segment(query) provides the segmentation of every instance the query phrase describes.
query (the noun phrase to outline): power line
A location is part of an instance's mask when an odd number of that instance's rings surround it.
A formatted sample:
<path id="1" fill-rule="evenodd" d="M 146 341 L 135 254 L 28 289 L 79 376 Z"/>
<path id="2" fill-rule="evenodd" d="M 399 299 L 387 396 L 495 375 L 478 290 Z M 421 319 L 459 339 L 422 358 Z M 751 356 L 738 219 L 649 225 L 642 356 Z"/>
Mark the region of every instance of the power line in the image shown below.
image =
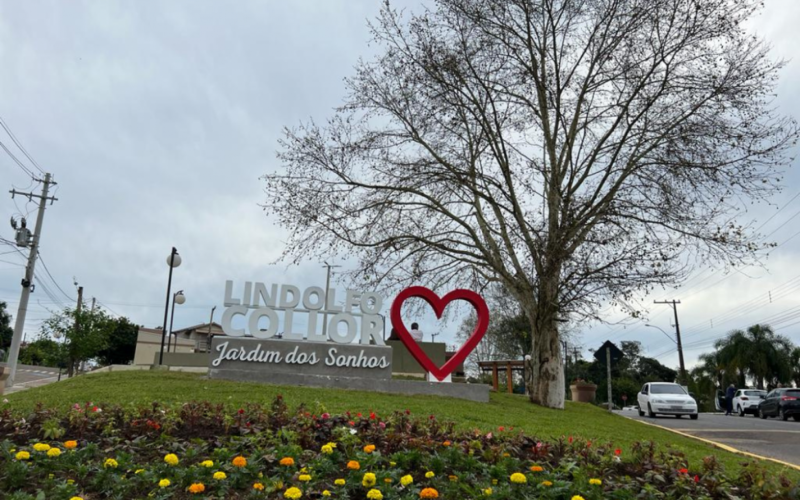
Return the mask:
<path id="1" fill-rule="evenodd" d="M 74 302 L 76 300 L 70 296 L 59 286 L 57 282 L 53 277 L 48 268 L 40 252 L 37 251 L 40 261 L 41 261 L 47 275 L 59 291 L 69 300 Z"/>
<path id="2" fill-rule="evenodd" d="M 43 169 L 39 165 L 31 156 L 17 139 L 13 133 L 10 128 L 5 122 L 0 115 L 0 125 L 7 133 L 14 143 L 27 158 L 42 175 L 46 174 Z"/>
<path id="3" fill-rule="evenodd" d="M 1 140 L 0 142 L 0 146 L 13 161 L 29 176 L 33 179 L 37 179 L 33 172 L 29 169 L 21 162 L 17 158 L 6 146 Z"/>

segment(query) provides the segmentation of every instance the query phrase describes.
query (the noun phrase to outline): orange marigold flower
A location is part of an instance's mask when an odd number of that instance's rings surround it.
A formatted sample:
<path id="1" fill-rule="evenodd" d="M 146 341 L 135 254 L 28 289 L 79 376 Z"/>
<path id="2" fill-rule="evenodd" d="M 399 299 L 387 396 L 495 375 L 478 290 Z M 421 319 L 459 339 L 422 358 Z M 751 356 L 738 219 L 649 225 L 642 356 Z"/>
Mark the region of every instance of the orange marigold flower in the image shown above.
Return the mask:
<path id="1" fill-rule="evenodd" d="M 257 482 L 253 484 L 253 488 L 260 491 L 263 490 L 264 490 L 265 486 L 264 487 L 263 483 Z"/>
<path id="2" fill-rule="evenodd" d="M 433 488 L 424 488 L 420 493 L 420 498 L 425 499 L 431 499 L 438 498 L 439 494 L 437 490 Z"/>
<path id="3" fill-rule="evenodd" d="M 376 448 L 375 445 L 369 444 L 364 447 L 363 450 L 366 453 L 370 453 L 374 452 Z"/>
<path id="4" fill-rule="evenodd" d="M 451 441 L 447 440 L 443 442 L 443 446 L 447 447 L 451 446 Z"/>
<path id="5" fill-rule="evenodd" d="M 285 457 L 280 460 L 279 464 L 283 466 L 291 466 L 295 464 L 294 458 L 290 457 Z"/>
<path id="6" fill-rule="evenodd" d="M 194 483 L 188 487 L 188 491 L 193 494 L 196 494 L 201 493 L 205 491 L 205 487 L 203 483 Z"/>
<path id="7" fill-rule="evenodd" d="M 236 467 L 245 467 L 247 464 L 247 460 L 242 456 L 237 456 L 232 460 L 232 464 Z"/>
<path id="8" fill-rule="evenodd" d="M 358 470 L 360 469 L 360 465 L 359 462 L 352 460 L 347 463 L 347 468 L 351 470 Z"/>
<path id="9" fill-rule="evenodd" d="M 538 465 L 534 465 L 530 467 L 530 470 L 533 472 L 542 472 L 544 468 Z"/>
<path id="10" fill-rule="evenodd" d="M 77 441 L 73 440 L 70 440 L 63 443 L 63 444 L 66 449 L 73 449 L 77 447 L 78 445 Z"/>

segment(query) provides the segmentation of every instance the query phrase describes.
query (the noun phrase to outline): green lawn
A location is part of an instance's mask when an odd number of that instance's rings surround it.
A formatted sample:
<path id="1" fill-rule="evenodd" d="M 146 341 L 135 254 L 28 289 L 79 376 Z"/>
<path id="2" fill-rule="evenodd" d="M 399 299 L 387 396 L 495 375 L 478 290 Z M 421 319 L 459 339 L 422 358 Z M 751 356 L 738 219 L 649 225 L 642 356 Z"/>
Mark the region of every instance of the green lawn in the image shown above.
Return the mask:
<path id="1" fill-rule="evenodd" d="M 648 426 L 607 412 L 591 405 L 568 402 L 565 411 L 545 409 L 531 404 L 521 395 L 493 394 L 488 404 L 439 397 L 394 395 L 355 391 L 276 386 L 205 379 L 197 374 L 169 372 L 113 372 L 84 376 L 6 396 L 10 402 L 4 406 L 20 411 L 30 410 L 39 402 L 50 408 L 68 409 L 73 403 L 118 404 L 127 405 L 152 402 L 175 403 L 204 400 L 212 402 L 223 402 L 236 407 L 246 402 L 268 403 L 278 394 L 282 394 L 289 405 L 294 406 L 304 403 L 314 411 L 342 412 L 367 412 L 371 410 L 384 414 L 407 409 L 418 415 L 434 414 L 441 420 L 454 420 L 461 428 L 495 430 L 500 426 L 524 429 L 527 434 L 547 439 L 571 436 L 613 443 L 624 450 L 637 441 L 654 441 L 663 449 L 671 448 L 685 453 L 691 464 L 698 466 L 703 457 L 715 454 L 730 472 L 737 472 L 745 458 L 675 434 Z M 765 463 L 773 472 L 783 472 L 800 481 L 799 472 L 773 463 Z"/>

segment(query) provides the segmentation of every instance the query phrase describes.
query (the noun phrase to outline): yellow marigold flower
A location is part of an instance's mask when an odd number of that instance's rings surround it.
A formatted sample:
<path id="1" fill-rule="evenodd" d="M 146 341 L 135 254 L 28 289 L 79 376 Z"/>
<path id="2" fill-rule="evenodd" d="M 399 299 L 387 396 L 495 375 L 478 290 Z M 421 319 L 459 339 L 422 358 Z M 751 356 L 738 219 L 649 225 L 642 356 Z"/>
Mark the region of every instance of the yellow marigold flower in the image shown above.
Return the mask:
<path id="1" fill-rule="evenodd" d="M 523 484 L 527 483 L 527 479 L 525 475 L 521 473 L 513 473 L 510 477 L 510 481 L 513 483 L 519 484 Z"/>
<path id="2" fill-rule="evenodd" d="M 279 462 L 280 465 L 285 466 L 292 466 L 296 463 L 292 457 L 283 457 Z"/>
<path id="3" fill-rule="evenodd" d="M 82 497 L 81 497 L 73 496 L 75 497 L 71 497 L 70 500 L 83 500 Z"/>
<path id="4" fill-rule="evenodd" d="M 177 455 L 170 453 L 172 454 L 169 454 L 165 455 L 164 460 L 168 465 L 174 466 L 178 464 L 179 462 Z"/>
<path id="5" fill-rule="evenodd" d="M 188 491 L 193 494 L 196 494 L 201 493 L 205 491 L 205 487 L 203 483 L 193 483 L 188 487 Z"/>
<path id="6" fill-rule="evenodd" d="M 432 488 L 426 488 L 421 491 L 419 495 L 421 499 L 429 499 L 438 498 L 439 496 L 438 492 L 436 489 Z"/>
<path id="7" fill-rule="evenodd" d="M 530 470 L 533 472 L 542 472 L 544 468 L 538 465 L 534 465 L 530 467 Z"/>
<path id="8" fill-rule="evenodd" d="M 78 444 L 77 441 L 73 440 L 69 440 L 63 443 L 63 444 L 66 449 L 72 449 L 76 448 Z"/>
<path id="9" fill-rule="evenodd" d="M 295 487 L 291 487 L 284 492 L 284 497 L 290 500 L 296 500 L 302 497 L 302 492 L 299 488 Z"/>
<path id="10" fill-rule="evenodd" d="M 261 482 L 257 482 L 253 484 L 253 489 L 261 491 L 265 489 L 265 487 Z"/>
<path id="11" fill-rule="evenodd" d="M 328 444 L 321 446 L 321 452 L 324 454 L 328 454 L 328 455 L 333 453 L 333 447 Z"/>
<path id="12" fill-rule="evenodd" d="M 498 484 L 498 480 L 496 479 L 492 479 L 492 485 L 496 485 Z"/>
<path id="13" fill-rule="evenodd" d="M 389 463 L 391 467 L 395 467 L 397 464 L 396 462 L 392 461 L 389 462 Z"/>
<path id="14" fill-rule="evenodd" d="M 311 480 L 311 476 L 307 474 L 301 474 L 300 476 L 299 474 L 298 480 L 302 482 L 307 482 Z"/>
<path id="15" fill-rule="evenodd" d="M 62 452 L 61 451 L 59 448 L 51 448 L 47 451 L 47 455 L 50 457 L 56 457 L 60 456 Z"/>
<path id="16" fill-rule="evenodd" d="M 223 480 L 227 478 L 227 475 L 222 471 L 218 471 L 213 474 L 213 479 L 218 480 Z"/>
<path id="17" fill-rule="evenodd" d="M 346 483 L 345 479 L 343 479 L 339 478 L 334 481 L 334 484 L 337 486 L 342 486 L 346 484 Z"/>
<path id="18" fill-rule="evenodd" d="M 542 485 L 546 487 L 549 487 L 553 485 L 553 483 L 552 482 L 548 480 L 545 480 L 541 482 L 541 486 Z"/>
<path id="19" fill-rule="evenodd" d="M 369 454 L 374 452 L 376 448 L 375 445 L 369 444 L 370 445 L 366 445 L 363 449 L 364 452 Z"/>
<path id="20" fill-rule="evenodd" d="M 370 489 L 367 494 L 367 498 L 370 500 L 382 500 L 383 496 L 380 490 L 376 489 Z"/>
<path id="21" fill-rule="evenodd" d="M 205 460 L 200 463 L 200 466 L 208 468 L 210 468 L 214 466 L 214 462 L 211 460 Z"/>
<path id="22" fill-rule="evenodd" d="M 44 452 L 48 451 L 51 447 L 47 444 L 43 443 L 36 443 L 33 445 L 33 449 L 37 451 Z"/>
<path id="23" fill-rule="evenodd" d="M 74 484 L 74 480 L 72 479 L 68 479 L 67 482 L 67 484 L 71 485 Z"/>
<path id="24" fill-rule="evenodd" d="M 330 491 L 328 490 L 323 490 L 322 495 L 324 497 L 330 497 L 331 495 Z"/>
<path id="25" fill-rule="evenodd" d="M 492 495 L 493 492 L 492 488 L 485 488 L 487 489 L 483 489 L 482 491 L 485 496 L 489 496 Z"/>
<path id="26" fill-rule="evenodd" d="M 582 496 L 578 495 L 576 495 L 572 497 L 571 500 L 585 500 Z"/>
<path id="27" fill-rule="evenodd" d="M 104 464 L 104 468 L 114 468 L 118 467 L 118 463 L 115 459 L 111 458 L 109 458 L 105 460 Z"/>
<path id="28" fill-rule="evenodd" d="M 140 473 L 144 472 L 144 469 L 139 468 L 141 469 L 136 469 L 134 473 L 135 474 L 140 474 Z"/>
<path id="29" fill-rule="evenodd" d="M 510 454 L 506 452 L 505 454 L 504 452 L 502 456 L 505 458 L 511 457 L 510 456 Z"/>
<path id="30" fill-rule="evenodd" d="M 602 480 L 595 478 L 591 478 L 589 481 L 590 485 L 600 485 L 602 484 Z"/>
<path id="31" fill-rule="evenodd" d="M 425 477 L 430 479 L 431 477 L 432 479 L 435 475 L 435 473 L 431 471 L 427 471 L 429 472 L 426 472 Z"/>
<path id="32" fill-rule="evenodd" d="M 447 447 L 451 446 L 451 441 L 447 440 L 443 442 L 443 446 Z"/>
<path id="33" fill-rule="evenodd" d="M 376 483 L 376 476 L 374 473 L 368 472 L 369 473 L 365 473 L 362 479 L 362 485 L 365 487 L 371 487 L 375 485 Z"/>
<path id="34" fill-rule="evenodd" d="M 301 473 L 306 473 L 308 472 L 308 468 L 306 467 L 302 467 L 300 470 Z"/>
<path id="35" fill-rule="evenodd" d="M 170 480 L 165 478 L 166 479 L 161 479 L 158 484 L 159 487 L 161 488 L 165 488 L 169 486 L 170 486 L 171 483 Z"/>
<path id="36" fill-rule="evenodd" d="M 455 475 L 449 475 L 448 477 L 451 482 L 456 482 L 458 481 L 458 477 Z"/>
<path id="37" fill-rule="evenodd" d="M 410 475 L 406 475 L 402 477 L 401 476 L 400 482 L 402 486 L 406 487 L 413 483 L 413 477 Z"/>
<path id="38" fill-rule="evenodd" d="M 360 469 L 360 465 L 359 462 L 352 460 L 347 463 L 347 468 L 351 470 L 358 470 Z"/>
<path id="39" fill-rule="evenodd" d="M 236 467 L 244 467 L 247 465 L 247 461 L 245 457 L 241 456 L 237 456 L 232 460 L 232 464 Z"/>
<path id="40" fill-rule="evenodd" d="M 394 481 L 390 478 L 385 478 L 384 481 L 385 483 L 390 484 Z"/>

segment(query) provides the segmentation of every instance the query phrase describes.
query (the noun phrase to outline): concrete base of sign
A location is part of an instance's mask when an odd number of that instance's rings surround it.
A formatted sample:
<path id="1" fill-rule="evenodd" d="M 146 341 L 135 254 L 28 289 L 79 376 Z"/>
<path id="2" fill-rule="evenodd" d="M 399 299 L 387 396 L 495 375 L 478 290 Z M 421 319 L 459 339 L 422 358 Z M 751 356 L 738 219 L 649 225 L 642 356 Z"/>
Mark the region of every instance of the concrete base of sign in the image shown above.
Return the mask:
<path id="1" fill-rule="evenodd" d="M 217 370 L 212 367 L 209 371 L 209 378 L 264 383 L 275 385 L 287 385 L 369 391 L 410 395 L 425 395 L 450 397 L 480 402 L 488 402 L 491 386 L 480 384 L 452 383 L 437 383 L 421 381 L 403 380 L 392 380 L 369 378 L 360 378 L 316 375 L 263 373 L 256 370 Z"/>

